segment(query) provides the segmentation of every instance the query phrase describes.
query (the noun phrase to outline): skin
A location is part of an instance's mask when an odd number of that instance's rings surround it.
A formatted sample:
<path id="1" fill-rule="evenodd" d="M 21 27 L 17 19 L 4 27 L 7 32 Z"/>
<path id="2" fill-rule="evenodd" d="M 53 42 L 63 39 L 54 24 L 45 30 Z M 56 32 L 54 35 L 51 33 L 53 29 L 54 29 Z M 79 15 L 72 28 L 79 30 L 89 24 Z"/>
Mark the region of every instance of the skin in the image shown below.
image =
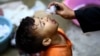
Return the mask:
<path id="1" fill-rule="evenodd" d="M 57 32 L 58 26 L 59 25 L 55 20 L 50 18 L 51 17 L 45 17 L 43 18 L 34 18 L 35 20 L 35 24 L 37 29 L 36 30 L 36 31 L 45 37 L 49 36 L 49 37 L 53 35 Z"/>
<path id="2" fill-rule="evenodd" d="M 59 35 L 57 31 L 58 29 L 59 24 L 53 19 L 52 18 L 47 16 L 48 17 L 39 18 L 37 17 L 33 19 L 35 19 L 35 23 L 36 27 L 34 27 L 36 32 L 38 32 L 40 34 L 44 37 L 43 44 L 45 46 L 52 45 L 50 46 L 55 45 L 66 45 L 66 41 L 60 34 Z M 72 56 L 72 53 L 70 48 L 68 47 L 67 46 L 65 51 L 65 48 L 63 51 L 63 49 L 59 51 L 61 51 L 65 54 L 63 56 L 69 55 L 67 56 Z M 47 53 L 45 50 L 44 55 L 47 56 L 49 56 L 45 54 L 45 52 Z M 34 54 L 31 55 L 34 56 Z M 56 51 L 57 51 L 57 50 L 56 49 Z"/>
<path id="3" fill-rule="evenodd" d="M 44 37 L 43 44 L 44 46 L 46 42 L 46 46 L 50 45 L 59 44 L 65 44 L 65 40 L 63 40 L 63 37 L 59 35 L 57 31 L 58 29 L 59 24 L 53 19 L 49 16 L 45 17 L 41 18 L 37 17 L 34 18 L 35 22 L 35 27 L 34 27 L 36 32 L 37 32 L 42 36 Z"/>

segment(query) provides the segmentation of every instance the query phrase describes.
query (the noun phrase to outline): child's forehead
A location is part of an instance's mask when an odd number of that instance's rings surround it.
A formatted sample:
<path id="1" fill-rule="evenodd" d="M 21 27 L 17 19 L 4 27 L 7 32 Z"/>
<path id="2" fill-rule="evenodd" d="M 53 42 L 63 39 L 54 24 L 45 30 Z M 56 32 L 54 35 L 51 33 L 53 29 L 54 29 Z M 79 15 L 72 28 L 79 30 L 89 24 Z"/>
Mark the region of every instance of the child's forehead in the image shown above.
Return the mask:
<path id="1" fill-rule="evenodd" d="M 45 11 L 41 10 L 40 11 L 36 11 L 34 15 L 34 17 L 37 17 L 42 18 L 47 16 L 51 14 L 47 14 Z"/>

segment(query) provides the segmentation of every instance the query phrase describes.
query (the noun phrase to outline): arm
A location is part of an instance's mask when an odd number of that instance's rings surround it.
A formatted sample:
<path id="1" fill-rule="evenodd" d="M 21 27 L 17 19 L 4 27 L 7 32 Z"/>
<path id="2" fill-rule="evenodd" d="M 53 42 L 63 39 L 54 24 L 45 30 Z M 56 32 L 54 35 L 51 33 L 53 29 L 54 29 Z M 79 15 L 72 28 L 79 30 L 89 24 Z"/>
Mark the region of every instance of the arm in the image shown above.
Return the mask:
<path id="1" fill-rule="evenodd" d="M 98 6 L 94 6 L 83 9 L 79 9 L 75 11 L 64 5 L 64 3 L 55 2 L 51 2 L 53 3 L 50 3 L 48 7 L 49 7 L 55 4 L 59 6 L 60 8 L 60 10 L 57 10 L 56 13 L 66 19 L 74 19 L 74 18 L 78 19 L 78 20 L 83 31 L 83 32 L 87 32 L 100 30 L 100 6 L 96 7 Z"/>
<path id="2" fill-rule="evenodd" d="M 89 7 L 91 8 L 81 9 L 75 11 L 75 15 L 78 20 L 83 31 L 83 32 L 87 32 L 100 30 L 100 7 Z"/>

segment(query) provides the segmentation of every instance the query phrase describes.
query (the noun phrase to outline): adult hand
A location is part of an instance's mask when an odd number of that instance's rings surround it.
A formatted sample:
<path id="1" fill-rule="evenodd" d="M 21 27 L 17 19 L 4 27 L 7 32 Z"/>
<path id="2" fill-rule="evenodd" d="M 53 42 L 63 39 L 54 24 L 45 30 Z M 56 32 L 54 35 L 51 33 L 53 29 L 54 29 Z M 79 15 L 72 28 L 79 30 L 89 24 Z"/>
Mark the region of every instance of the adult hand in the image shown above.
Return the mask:
<path id="1" fill-rule="evenodd" d="M 55 2 L 51 2 L 48 6 L 49 9 L 51 7 L 49 6 L 55 5 L 57 7 L 56 14 L 57 14 L 61 16 L 66 19 L 73 19 L 75 16 L 75 14 L 73 10 L 68 7 L 62 2 L 63 3 Z"/>

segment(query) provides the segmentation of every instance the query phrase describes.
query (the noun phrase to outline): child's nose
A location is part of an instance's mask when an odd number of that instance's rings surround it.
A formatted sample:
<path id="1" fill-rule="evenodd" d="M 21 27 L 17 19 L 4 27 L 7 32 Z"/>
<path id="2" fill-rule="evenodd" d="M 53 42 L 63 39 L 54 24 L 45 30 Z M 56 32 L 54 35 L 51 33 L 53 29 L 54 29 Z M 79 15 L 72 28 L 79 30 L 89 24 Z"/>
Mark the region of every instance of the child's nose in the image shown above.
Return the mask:
<path id="1" fill-rule="evenodd" d="M 43 20 L 44 21 L 48 22 L 46 21 L 48 21 L 48 17 L 44 17 Z"/>

